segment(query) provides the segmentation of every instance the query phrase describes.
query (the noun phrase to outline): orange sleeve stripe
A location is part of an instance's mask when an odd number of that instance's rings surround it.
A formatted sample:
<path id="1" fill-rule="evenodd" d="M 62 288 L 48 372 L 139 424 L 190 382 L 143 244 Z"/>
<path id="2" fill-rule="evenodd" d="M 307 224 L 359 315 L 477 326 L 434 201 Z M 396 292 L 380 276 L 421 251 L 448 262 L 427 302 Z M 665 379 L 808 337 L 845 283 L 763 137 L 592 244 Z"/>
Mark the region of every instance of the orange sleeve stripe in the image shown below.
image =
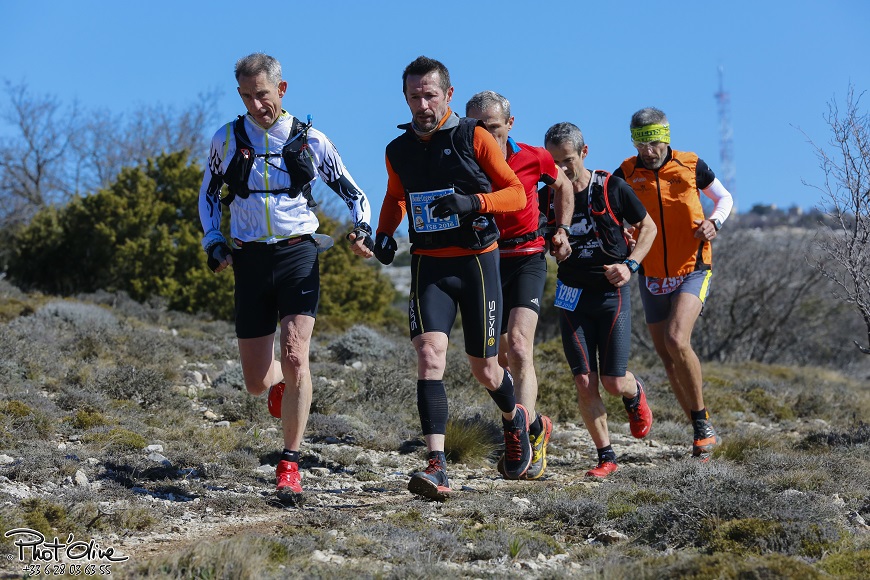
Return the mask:
<path id="1" fill-rule="evenodd" d="M 406 212 L 406 207 L 404 195 L 404 188 L 401 183 L 400 179 L 391 166 L 389 158 L 385 156 L 386 166 L 388 177 L 388 181 L 386 193 L 382 205 L 378 222 L 377 233 L 386 233 L 392 236 L 403 220 Z"/>
<path id="2" fill-rule="evenodd" d="M 492 182 L 493 192 L 485 194 L 478 194 L 481 201 L 480 213 L 508 213 L 524 209 L 527 200 L 523 186 L 519 179 L 507 163 L 495 139 L 481 126 L 475 127 L 473 143 L 477 161 Z"/>

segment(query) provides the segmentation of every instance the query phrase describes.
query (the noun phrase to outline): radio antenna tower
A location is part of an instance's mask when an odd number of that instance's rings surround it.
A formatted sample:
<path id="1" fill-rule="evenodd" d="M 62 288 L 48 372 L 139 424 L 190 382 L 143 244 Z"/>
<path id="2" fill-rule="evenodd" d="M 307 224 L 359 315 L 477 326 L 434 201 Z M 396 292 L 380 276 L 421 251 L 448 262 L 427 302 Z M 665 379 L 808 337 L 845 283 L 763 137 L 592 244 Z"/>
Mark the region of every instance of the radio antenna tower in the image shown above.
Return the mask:
<path id="1" fill-rule="evenodd" d="M 736 184 L 733 151 L 733 133 L 730 118 L 730 95 L 725 91 L 723 77 L 724 68 L 720 64 L 718 68 L 719 90 L 715 95 L 718 105 L 720 145 L 721 182 L 733 196 L 736 192 Z"/>

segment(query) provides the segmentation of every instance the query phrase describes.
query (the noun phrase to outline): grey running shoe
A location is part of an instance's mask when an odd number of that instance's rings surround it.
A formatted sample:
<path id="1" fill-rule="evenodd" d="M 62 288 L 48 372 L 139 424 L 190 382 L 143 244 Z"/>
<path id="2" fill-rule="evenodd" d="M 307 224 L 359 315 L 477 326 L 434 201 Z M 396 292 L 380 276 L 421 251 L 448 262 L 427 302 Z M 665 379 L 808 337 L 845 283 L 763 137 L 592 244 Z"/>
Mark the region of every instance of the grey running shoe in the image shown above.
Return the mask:
<path id="1" fill-rule="evenodd" d="M 436 457 L 428 459 L 428 466 L 422 471 L 414 473 L 409 480 L 408 487 L 409 492 L 427 498 L 442 501 L 446 499 L 451 492 L 449 481 L 446 472 L 445 466 L 441 459 Z"/>
<path id="2" fill-rule="evenodd" d="M 523 476 L 528 469 L 532 458 L 532 452 L 528 430 L 529 426 L 528 413 L 522 405 L 517 404 L 514 418 L 511 426 L 504 429 L 505 450 L 504 473 L 504 478 L 515 480 Z"/>
<path id="3" fill-rule="evenodd" d="M 720 443 L 720 439 L 712 425 L 710 419 L 701 419 L 693 422 L 694 436 L 692 453 L 692 457 L 705 461 L 709 460 L 715 446 Z"/>

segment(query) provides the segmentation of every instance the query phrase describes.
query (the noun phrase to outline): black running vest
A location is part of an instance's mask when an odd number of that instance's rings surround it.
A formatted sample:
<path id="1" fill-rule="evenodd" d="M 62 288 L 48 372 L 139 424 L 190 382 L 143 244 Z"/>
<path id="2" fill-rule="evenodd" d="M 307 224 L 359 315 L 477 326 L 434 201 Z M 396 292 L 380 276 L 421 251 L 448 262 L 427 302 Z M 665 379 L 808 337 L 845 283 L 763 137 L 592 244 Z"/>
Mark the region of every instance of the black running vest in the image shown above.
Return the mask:
<path id="1" fill-rule="evenodd" d="M 492 192 L 491 181 L 477 162 L 474 150 L 474 130 L 479 121 L 462 117 L 456 127 L 437 131 L 428 142 L 419 139 L 409 124 L 399 125 L 407 131 L 389 143 L 386 149 L 387 157 L 393 170 L 399 177 L 405 190 L 406 208 L 412 207 L 407 192 L 423 192 L 453 187 L 456 193 L 470 195 Z M 474 212 L 462 218 L 458 228 L 435 232 L 415 232 L 413 217 L 408 211 L 409 238 L 414 248 L 433 249 L 448 247 L 458 247 L 475 250 L 486 248 L 498 239 L 499 232 L 492 215 Z"/>
<path id="2" fill-rule="evenodd" d="M 280 154 L 256 155 L 244 127 L 244 116 L 239 116 L 233 123 L 235 142 L 235 152 L 223 176 L 223 181 L 228 185 L 229 193 L 220 200 L 228 206 L 236 196 L 246 199 L 252 192 L 247 184 L 255 157 L 265 157 L 268 164 L 269 158 L 283 158 L 286 172 L 291 176 L 291 187 L 265 191 L 256 190 L 256 193 L 270 193 L 275 195 L 286 193 L 293 198 L 297 197 L 300 193 L 306 198 L 308 206 L 312 208 L 317 205 L 312 196 L 310 183 L 317 175 L 307 149 L 307 133 L 311 123 L 305 124 L 294 116 L 289 137 Z"/>

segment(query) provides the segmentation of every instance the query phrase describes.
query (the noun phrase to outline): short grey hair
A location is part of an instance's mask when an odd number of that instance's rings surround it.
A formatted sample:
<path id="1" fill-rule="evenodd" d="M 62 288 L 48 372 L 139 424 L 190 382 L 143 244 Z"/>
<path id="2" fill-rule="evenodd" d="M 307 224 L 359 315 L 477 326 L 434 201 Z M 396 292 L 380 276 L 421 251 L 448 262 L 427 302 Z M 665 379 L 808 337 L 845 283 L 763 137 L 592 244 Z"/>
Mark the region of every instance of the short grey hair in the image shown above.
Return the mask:
<path id="1" fill-rule="evenodd" d="M 549 128 L 546 133 L 544 139 L 545 146 L 552 144 L 558 146 L 566 142 L 570 142 L 578 153 L 581 151 L 585 144 L 582 132 L 577 126 L 569 122 L 562 122 L 554 125 Z"/>
<path id="2" fill-rule="evenodd" d="M 472 96 L 466 104 L 466 116 L 468 116 L 471 110 L 476 110 L 482 112 L 486 111 L 493 106 L 499 106 L 503 112 L 505 121 L 509 120 L 511 116 L 510 102 L 505 97 L 498 93 L 493 91 L 488 90 L 479 92 Z"/>
<path id="3" fill-rule="evenodd" d="M 235 67 L 235 77 L 238 82 L 240 77 L 253 77 L 265 72 L 268 81 L 272 84 L 276 86 L 282 81 L 282 70 L 279 61 L 273 57 L 263 53 L 253 53 L 237 60 Z"/>
<path id="4" fill-rule="evenodd" d="M 667 125 L 668 123 L 665 113 L 659 109 L 654 107 L 647 107 L 636 112 L 632 115 L 630 125 L 631 129 L 642 127 L 653 124 Z"/>

